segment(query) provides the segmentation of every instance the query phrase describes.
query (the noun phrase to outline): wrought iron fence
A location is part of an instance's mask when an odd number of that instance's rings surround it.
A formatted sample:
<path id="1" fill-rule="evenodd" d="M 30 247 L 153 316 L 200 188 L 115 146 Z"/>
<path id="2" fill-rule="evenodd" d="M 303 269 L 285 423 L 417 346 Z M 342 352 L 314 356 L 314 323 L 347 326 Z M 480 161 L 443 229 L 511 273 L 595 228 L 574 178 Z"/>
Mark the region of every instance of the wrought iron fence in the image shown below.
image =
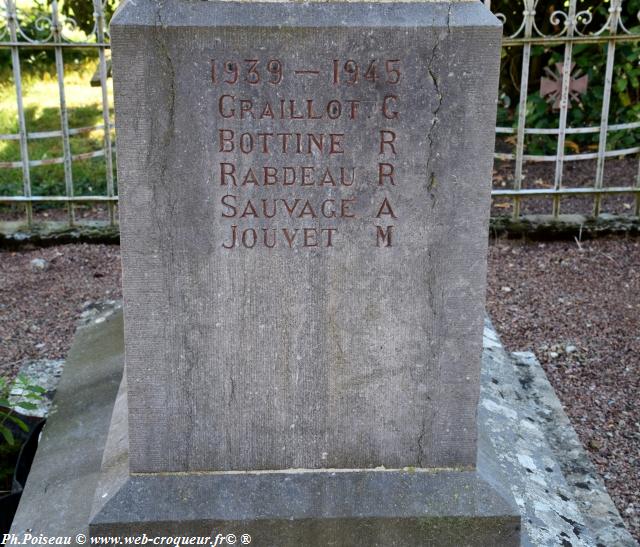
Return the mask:
<path id="1" fill-rule="evenodd" d="M 544 196 L 552 198 L 552 212 L 555 217 L 560 214 L 560 196 L 593 196 L 593 216 L 599 216 L 602 212 L 602 196 L 606 194 L 625 194 L 635 196 L 634 212 L 637 217 L 640 211 L 640 164 L 636 170 L 635 179 L 613 186 L 604 186 L 604 171 L 606 159 L 638 154 L 640 145 L 619 149 L 607 149 L 608 136 L 610 132 L 627 131 L 640 128 L 640 119 L 609 125 L 610 105 L 616 47 L 623 42 L 639 42 L 640 30 L 637 26 L 640 12 L 627 14 L 627 23 L 623 19 L 623 7 L 630 1 L 618 0 L 608 0 L 607 19 L 599 28 L 590 28 L 594 18 L 592 9 L 595 2 L 584 9 L 578 9 L 576 0 L 564 1 L 564 10 L 555 10 L 547 15 L 553 32 L 541 32 L 538 22 L 542 15 L 536 12 L 540 0 L 523 0 L 517 4 L 522 7 L 522 18 L 515 31 L 503 37 L 503 48 L 516 47 L 522 48 L 519 105 L 515 127 L 496 127 L 497 135 L 516 135 L 515 152 L 494 154 L 496 159 L 515 161 L 512 187 L 507 189 L 494 188 L 493 197 L 508 197 L 513 199 L 513 216 L 517 218 L 521 213 L 520 207 L 522 198 Z M 583 44 L 602 44 L 605 48 L 606 62 L 599 125 L 587 127 L 567 127 L 567 119 L 574 80 L 572 73 L 574 47 Z M 561 73 L 558 81 L 556 101 L 558 128 L 527 128 L 527 104 L 532 48 L 537 45 L 550 47 L 557 46 L 563 48 L 563 61 L 559 66 Z M 597 161 L 592 186 L 566 187 L 563 183 L 563 164 L 567 162 L 593 159 Z M 524 162 L 554 162 L 552 188 L 523 188 L 523 166 Z M 558 143 L 554 154 L 527 154 L 525 148 L 525 135 L 556 135 Z M 597 151 L 572 154 L 566 154 L 566 135 L 598 133 Z M 495 13 L 505 23 L 507 19 L 504 14 Z M 483 0 L 486 6 L 491 9 L 491 0 Z"/>
<path id="2" fill-rule="evenodd" d="M 517 100 L 511 124 L 499 123 L 496 129 L 499 145 L 494 157 L 499 162 L 507 162 L 512 170 L 508 183 L 493 189 L 494 200 L 509 200 L 510 215 L 518 219 L 523 213 L 523 200 L 543 197 L 551 202 L 549 213 L 560 215 L 561 199 L 572 196 L 589 198 L 592 202 L 592 214 L 597 217 L 606 211 L 603 207 L 603 196 L 628 195 L 636 201 L 631 214 L 640 214 L 640 163 L 629 179 L 612 185 L 604 183 L 605 162 L 610 159 L 639 155 L 640 142 L 620 148 L 608 147 L 609 135 L 615 132 L 631 132 L 640 129 L 640 118 L 610 124 L 610 108 L 617 46 L 640 41 L 639 11 L 634 11 L 633 0 L 561 0 L 563 8 L 541 13 L 539 8 L 541 0 L 524 0 L 500 4 L 495 0 L 483 0 L 487 8 L 499 11 L 501 5 L 509 6 L 508 13 L 495 13 L 505 24 L 502 53 L 518 49 L 519 70 L 514 78 Z M 73 18 L 61 16 L 59 1 L 51 0 L 49 13 L 38 18 L 35 25 L 38 35 L 30 34 L 23 23 L 23 15 L 15 0 L 5 0 L 0 9 L 0 50 L 10 51 L 17 106 L 17 133 L 0 134 L 0 142 L 19 141 L 19 159 L 0 162 L 0 169 L 19 169 L 22 175 L 21 192 L 10 195 L 0 195 L 0 204 L 24 206 L 26 225 L 33 226 L 35 207 L 42 203 L 65 204 L 66 222 L 71 226 L 75 221 L 74 209 L 79 203 L 100 204 L 108 211 L 107 223 L 116 224 L 117 194 L 113 163 L 114 152 L 109 98 L 108 59 L 109 37 L 103 0 L 93 0 L 94 24 L 92 31 L 78 36 Z M 33 50 L 53 50 L 58 88 L 60 129 L 52 131 L 30 131 L 25 114 L 22 80 L 24 54 Z M 88 48 L 98 54 L 98 65 L 95 78 L 101 89 L 102 123 L 86 127 L 69 127 L 69 111 L 65 95 L 65 66 L 63 52 L 68 48 Z M 568 125 L 568 114 L 573 100 L 585 89 L 588 82 L 573 71 L 573 62 L 579 48 L 586 44 L 599 44 L 606 59 L 598 124 L 582 126 Z M 78 195 L 74 194 L 73 163 L 104 157 L 105 167 L 104 191 L 99 195 Z M 31 168 L 49 164 L 63 164 L 64 195 L 34 195 L 31 180 Z M 542 93 L 551 96 L 557 127 L 528 126 L 528 101 L 535 86 L 540 84 Z M 562 51 L 557 75 L 546 66 L 547 77 L 532 82 L 532 59 L 540 47 Z M 570 184 L 563 175 L 566 162 L 596 160 L 591 184 Z M 525 184 L 524 166 L 548 161 L 554 168 L 547 187 L 535 187 Z M 102 131 L 102 149 L 73 155 L 69 138 L 94 131 Z M 61 157 L 30 157 L 28 144 L 36 139 L 61 138 L 62 152 Z M 598 135 L 594 150 L 567 154 L 568 135 Z M 533 136 L 546 136 L 556 139 L 554 154 L 528 150 L 528 139 Z M 599 19 L 594 16 L 596 4 L 607 7 L 605 20 L 594 28 Z M 514 150 L 504 151 L 506 145 L 512 146 Z"/>
<path id="3" fill-rule="evenodd" d="M 0 48 L 10 48 L 13 79 L 16 96 L 19 133 L 13 134 L 0 134 L 0 141 L 20 140 L 20 161 L 0 162 L 0 169 L 22 168 L 22 195 L 0 196 L 0 203 L 11 204 L 24 204 L 27 225 L 31 226 L 33 222 L 33 206 L 40 203 L 65 203 L 67 210 L 68 224 L 73 225 L 75 221 L 74 204 L 82 202 L 93 203 L 106 203 L 110 224 L 115 224 L 117 196 L 115 190 L 113 159 L 114 151 L 111 133 L 113 122 L 110 118 L 107 55 L 109 34 L 105 18 L 105 5 L 102 0 L 93 0 L 94 16 L 93 29 L 78 39 L 69 35 L 78 27 L 71 17 L 61 17 L 58 0 L 51 0 L 49 15 L 37 17 L 35 28 L 40 34 L 37 38 L 29 34 L 21 23 L 21 13 L 16 4 L 16 0 L 4 0 L 4 5 L 0 10 L 0 18 L 4 17 L 6 24 L 0 28 Z M 54 51 L 59 100 L 60 130 L 33 132 L 27 127 L 22 86 L 21 52 L 33 49 L 50 49 Z M 85 127 L 69 127 L 69 116 L 65 92 L 63 52 L 64 48 L 90 48 L 97 51 L 99 60 L 97 74 L 102 93 L 102 124 Z M 106 191 L 103 195 L 75 196 L 71 163 L 88 160 L 96 157 L 104 157 L 106 165 Z M 32 193 L 31 168 L 48 164 L 63 164 L 65 195 L 36 196 Z M 31 140 L 58 137 L 62 140 L 63 153 L 62 157 L 30 159 L 28 145 Z M 71 153 L 70 136 L 97 131 L 103 131 L 103 149 L 77 154 Z"/>

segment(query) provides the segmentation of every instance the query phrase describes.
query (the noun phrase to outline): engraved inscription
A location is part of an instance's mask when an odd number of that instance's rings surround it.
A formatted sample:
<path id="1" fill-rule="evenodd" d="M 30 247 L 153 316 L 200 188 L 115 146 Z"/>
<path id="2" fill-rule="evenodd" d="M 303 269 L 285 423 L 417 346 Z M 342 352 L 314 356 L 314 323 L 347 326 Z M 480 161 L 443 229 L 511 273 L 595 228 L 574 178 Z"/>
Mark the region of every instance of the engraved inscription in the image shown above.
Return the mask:
<path id="1" fill-rule="evenodd" d="M 281 59 L 249 57 L 210 60 L 210 80 L 215 92 L 214 112 L 217 120 L 214 136 L 216 159 L 212 181 L 220 189 L 218 211 L 224 227 L 220 246 L 229 251 L 259 248 L 337 248 L 348 238 L 349 226 L 363 220 L 370 231 L 372 248 L 381 250 L 395 246 L 397 238 L 395 221 L 402 212 L 393 194 L 403 182 L 395 164 L 401 144 L 398 133 L 401 105 L 399 86 L 404 77 L 403 61 L 397 58 L 371 59 L 332 59 L 310 63 L 294 63 Z M 356 165 L 361 150 L 370 150 L 379 157 L 374 165 Z M 365 130 L 373 120 L 375 131 Z"/>

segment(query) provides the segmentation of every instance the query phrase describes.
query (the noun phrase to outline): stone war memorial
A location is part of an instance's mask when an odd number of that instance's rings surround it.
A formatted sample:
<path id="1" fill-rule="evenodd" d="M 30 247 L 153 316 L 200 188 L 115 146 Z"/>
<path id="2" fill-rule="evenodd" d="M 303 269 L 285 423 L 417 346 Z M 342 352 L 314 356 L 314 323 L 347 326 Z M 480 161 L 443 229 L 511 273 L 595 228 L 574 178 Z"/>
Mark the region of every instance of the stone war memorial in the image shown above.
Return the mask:
<path id="1" fill-rule="evenodd" d="M 491 172 L 502 25 L 480 2 L 238 2 L 182 0 L 126 0 L 111 22 L 123 271 L 125 376 L 106 416 L 99 468 L 85 485 L 81 503 L 88 508 L 87 533 L 92 536 L 201 536 L 229 531 L 260 546 L 520 545 L 520 515 L 507 488 L 477 467 L 478 413 Z"/>
<path id="2" fill-rule="evenodd" d="M 90 526 L 93 535 L 186 533 L 198 536 L 217 528 L 241 529 L 262 545 L 420 545 L 429 544 L 517 545 L 520 521 L 503 497 L 476 472 L 476 424 L 485 280 L 489 189 L 501 27 L 494 17 L 477 2 L 361 3 L 244 3 L 138 0 L 126 2 L 111 22 L 121 204 L 126 372 L 126 391 L 115 410 Z M 120 415 L 128 407 L 128 445 L 125 453 Z"/>

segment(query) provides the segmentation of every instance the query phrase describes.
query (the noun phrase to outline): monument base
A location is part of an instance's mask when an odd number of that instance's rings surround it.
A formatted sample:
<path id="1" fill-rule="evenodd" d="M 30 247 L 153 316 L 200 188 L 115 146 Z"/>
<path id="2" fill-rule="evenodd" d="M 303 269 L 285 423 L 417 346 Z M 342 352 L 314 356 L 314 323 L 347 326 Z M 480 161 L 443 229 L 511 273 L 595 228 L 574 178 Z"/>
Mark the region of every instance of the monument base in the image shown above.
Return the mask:
<path id="1" fill-rule="evenodd" d="M 520 518 L 489 485 L 472 472 L 349 471 L 345 472 L 304 472 L 138 476 L 126 477 L 118 490 L 93 518 L 89 528 L 91 536 L 149 536 L 212 537 L 233 535 L 239 539 L 248 534 L 253 545 L 265 546 L 390 545 L 414 546 L 431 545 L 520 546 Z"/>
<path id="2" fill-rule="evenodd" d="M 104 454 L 102 475 L 98 483 L 89 529 L 90 536 L 206 537 L 227 536 L 250 538 L 252 545 L 264 546 L 389 545 L 416 546 L 430 544 L 436 545 L 507 546 L 520 545 L 520 517 L 518 512 L 474 471 L 409 469 L 397 470 L 298 470 L 247 472 L 129 474 L 128 460 L 126 387 L 124 378 L 116 400 Z"/>

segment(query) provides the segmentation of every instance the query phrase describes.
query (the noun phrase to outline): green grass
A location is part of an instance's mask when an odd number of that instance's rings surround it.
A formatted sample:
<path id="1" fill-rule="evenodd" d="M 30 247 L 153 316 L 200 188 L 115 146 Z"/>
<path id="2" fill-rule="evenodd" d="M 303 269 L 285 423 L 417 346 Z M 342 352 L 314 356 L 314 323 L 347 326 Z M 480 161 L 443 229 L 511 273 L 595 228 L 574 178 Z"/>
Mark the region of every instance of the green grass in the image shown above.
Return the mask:
<path id="1" fill-rule="evenodd" d="M 80 64 L 65 63 L 65 88 L 69 129 L 103 124 L 101 87 L 90 87 L 90 80 L 97 67 L 97 58 Z M 60 103 L 57 78 L 54 72 L 43 74 L 23 74 L 23 97 L 27 132 L 61 130 Z M 74 195 L 106 195 L 106 158 L 99 157 L 90 159 L 74 161 L 72 168 Z M 65 195 L 64 168 L 62 164 L 30 167 L 32 195 Z M 19 133 L 14 80 L 9 76 L 0 79 L 0 134 Z M 62 137 L 30 139 L 28 143 L 29 160 L 37 160 L 64 156 Z M 70 137 L 71 154 L 78 154 L 102 149 L 104 136 L 101 129 Z M 22 168 L 0 168 L 0 195 L 13 196 L 23 195 Z M 0 162 L 20 161 L 20 144 L 18 140 L 0 140 Z M 110 115 L 113 121 L 111 89 L 109 90 Z"/>

